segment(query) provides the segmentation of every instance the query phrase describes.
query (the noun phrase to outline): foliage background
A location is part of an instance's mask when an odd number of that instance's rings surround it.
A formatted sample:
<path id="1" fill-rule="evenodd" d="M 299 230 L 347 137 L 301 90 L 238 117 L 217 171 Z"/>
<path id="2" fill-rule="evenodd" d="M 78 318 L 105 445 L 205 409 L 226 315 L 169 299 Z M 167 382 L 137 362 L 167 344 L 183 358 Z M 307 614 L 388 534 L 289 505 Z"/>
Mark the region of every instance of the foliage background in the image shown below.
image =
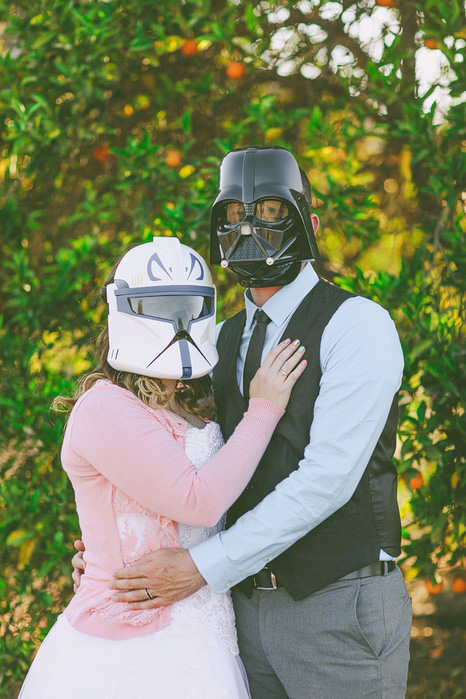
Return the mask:
<path id="1" fill-rule="evenodd" d="M 320 274 L 387 307 L 396 321 L 403 343 L 407 368 L 401 394 L 399 470 L 405 480 L 401 487 L 406 575 L 434 577 L 437 565 L 460 567 L 464 553 L 464 435 L 460 391 L 464 381 L 461 317 L 464 295 L 465 124 L 462 97 L 466 88 L 464 15 L 461 0 L 394 0 L 267 2 L 212 0 L 93 0 L 0 0 L 1 81 L 0 88 L 1 329 L 1 408 L 0 537 L 3 564 L 0 576 L 0 697 L 10 697 L 27 670 L 33 649 L 71 595 L 70 544 L 79 532 L 71 489 L 58 461 L 64 420 L 47 409 L 55 394 L 70 391 L 78 375 L 91 365 L 91 346 L 104 313 L 95 293 L 110 266 L 128 245 L 150 240 L 153 235 L 176 235 L 207 256 L 210 206 L 216 191 L 218 161 L 230 148 L 257 143 L 289 147 L 309 174 L 322 225 Z M 242 293 L 228 272 L 215 270 L 219 292 L 221 319 L 241 306 Z M 427 84 L 420 68 L 434 56 L 443 69 Z M 189 36 L 197 41 L 197 53 L 187 57 L 182 47 Z M 231 62 L 240 64 L 241 77 L 227 77 Z"/>

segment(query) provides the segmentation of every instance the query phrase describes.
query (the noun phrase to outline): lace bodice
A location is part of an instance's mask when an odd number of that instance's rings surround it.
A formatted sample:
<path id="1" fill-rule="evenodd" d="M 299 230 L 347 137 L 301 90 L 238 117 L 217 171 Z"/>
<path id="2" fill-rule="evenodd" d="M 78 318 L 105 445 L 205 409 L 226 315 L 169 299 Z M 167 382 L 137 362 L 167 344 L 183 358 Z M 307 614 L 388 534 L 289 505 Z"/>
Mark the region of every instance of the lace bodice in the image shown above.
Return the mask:
<path id="1" fill-rule="evenodd" d="M 143 507 L 120 491 L 115 490 L 113 500 L 115 515 L 120 537 L 123 560 L 128 565 L 143 555 L 160 547 L 160 531 L 163 530 L 164 547 L 180 546 L 186 548 L 200 543 L 224 528 L 226 517 L 222 517 L 216 526 L 211 528 L 178 524 L 179 545 L 170 520 L 161 517 Z M 192 596 L 173 605 L 170 617 L 170 633 L 184 633 L 187 625 L 206 630 L 212 642 L 219 636 L 236 656 L 239 652 L 237 642 L 233 605 L 229 593 L 219 595 L 212 591 L 209 586 L 205 586 Z M 196 468 L 200 469 L 224 444 L 220 428 L 216 422 L 210 422 L 203 429 L 189 428 L 185 435 L 185 453 Z"/>
<path id="2" fill-rule="evenodd" d="M 185 450 L 188 457 L 196 468 L 200 469 L 204 463 L 214 456 L 214 455 L 224 444 L 223 438 L 218 424 L 214 422 L 210 422 L 203 429 L 191 428 L 187 430 L 185 438 L 186 439 Z M 223 530 L 225 526 L 225 517 L 224 515 L 214 528 L 190 526 L 182 524 L 178 524 L 180 543 L 183 548 L 188 548 L 208 538 L 219 531 Z"/>

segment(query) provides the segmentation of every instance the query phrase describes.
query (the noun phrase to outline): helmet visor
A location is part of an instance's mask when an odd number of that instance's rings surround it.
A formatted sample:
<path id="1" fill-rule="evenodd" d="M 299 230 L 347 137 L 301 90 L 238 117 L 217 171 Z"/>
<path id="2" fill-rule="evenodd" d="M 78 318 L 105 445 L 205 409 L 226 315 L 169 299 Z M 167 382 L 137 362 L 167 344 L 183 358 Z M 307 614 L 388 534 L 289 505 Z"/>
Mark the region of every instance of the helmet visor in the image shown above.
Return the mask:
<path id="1" fill-rule="evenodd" d="M 179 329 L 188 329 L 190 323 L 192 322 L 211 315 L 213 304 L 213 298 L 200 296 L 167 296 L 139 297 L 135 296 L 128 299 L 131 308 L 136 315 L 160 319 L 174 322 Z"/>
<path id="2" fill-rule="evenodd" d="M 148 287 L 148 288 L 125 289 L 116 291 L 118 310 L 129 314 L 173 323 L 177 330 L 188 330 L 191 323 L 213 315 L 215 311 L 214 290 L 208 287 L 192 287 L 191 293 L 187 293 L 189 288 L 182 287 L 177 291 L 173 287 L 159 288 Z"/>

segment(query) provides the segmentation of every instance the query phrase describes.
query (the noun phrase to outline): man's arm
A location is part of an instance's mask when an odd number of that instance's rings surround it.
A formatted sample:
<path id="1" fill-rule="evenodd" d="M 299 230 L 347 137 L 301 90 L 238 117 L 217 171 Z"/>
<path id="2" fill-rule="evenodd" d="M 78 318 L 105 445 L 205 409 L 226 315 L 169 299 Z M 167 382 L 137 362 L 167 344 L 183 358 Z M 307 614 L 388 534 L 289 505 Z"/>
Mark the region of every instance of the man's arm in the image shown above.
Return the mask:
<path id="1" fill-rule="evenodd" d="M 206 581 L 219 594 L 257 571 L 317 526 L 350 499 L 364 471 L 385 424 L 395 394 L 401 383 L 403 357 L 396 329 L 387 312 L 379 306 L 365 299 L 355 298 L 345 302 L 331 319 L 322 337 L 321 358 L 322 375 L 319 394 L 315 403 L 309 443 L 298 468 L 258 505 L 239 519 L 233 527 L 186 551 L 161 550 L 146 556 L 133 572 L 131 567 L 119 572 L 112 586 L 129 592 L 120 593 L 120 601 L 135 602 L 135 608 L 159 607 L 190 595 Z M 136 581 L 140 575 L 146 575 L 147 585 L 160 599 L 138 603 L 141 598 Z"/>
<path id="2" fill-rule="evenodd" d="M 403 366 L 403 357 L 396 329 L 387 312 L 374 303 L 359 298 L 346 301 L 335 314 L 326 329 L 321 352 L 322 375 L 319 394 L 316 400 L 309 444 L 297 469 L 258 505 L 238 520 L 234 526 L 190 550 L 192 559 L 205 580 L 220 593 L 257 571 L 317 526 L 349 500 L 361 478 L 385 424 L 394 396 L 400 385 Z"/>

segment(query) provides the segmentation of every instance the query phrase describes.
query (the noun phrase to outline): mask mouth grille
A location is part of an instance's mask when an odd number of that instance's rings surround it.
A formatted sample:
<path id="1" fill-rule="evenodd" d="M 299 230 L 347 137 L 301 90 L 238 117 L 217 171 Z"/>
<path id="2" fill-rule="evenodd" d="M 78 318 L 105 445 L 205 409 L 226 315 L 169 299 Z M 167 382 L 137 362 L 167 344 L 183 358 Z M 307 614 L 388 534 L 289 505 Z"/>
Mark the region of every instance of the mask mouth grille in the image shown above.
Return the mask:
<path id="1" fill-rule="evenodd" d="M 233 253 L 229 259 L 232 261 L 236 260 L 251 259 L 263 259 L 264 255 L 262 250 L 252 236 L 247 236 L 249 237 L 244 237 L 236 247 Z"/>

